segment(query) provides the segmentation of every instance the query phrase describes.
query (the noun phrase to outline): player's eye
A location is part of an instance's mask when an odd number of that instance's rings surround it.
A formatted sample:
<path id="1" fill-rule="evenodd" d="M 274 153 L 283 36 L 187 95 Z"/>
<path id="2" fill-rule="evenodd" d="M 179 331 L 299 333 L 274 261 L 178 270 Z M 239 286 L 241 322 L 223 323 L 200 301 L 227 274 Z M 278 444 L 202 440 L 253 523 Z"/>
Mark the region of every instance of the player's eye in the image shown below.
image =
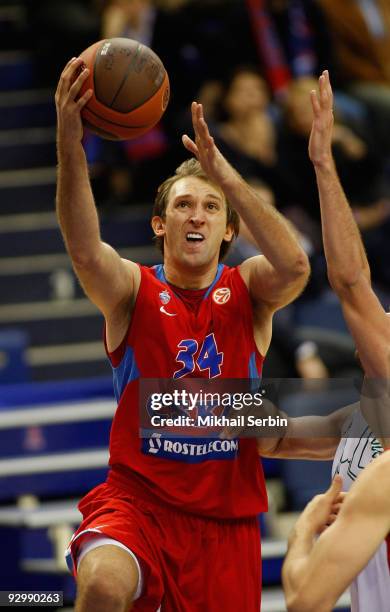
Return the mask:
<path id="1" fill-rule="evenodd" d="M 208 203 L 207 206 L 208 209 L 211 210 L 218 210 L 218 206 L 214 203 Z"/>
<path id="2" fill-rule="evenodd" d="M 187 201 L 179 201 L 176 206 L 179 208 L 184 208 L 190 206 L 190 203 Z"/>

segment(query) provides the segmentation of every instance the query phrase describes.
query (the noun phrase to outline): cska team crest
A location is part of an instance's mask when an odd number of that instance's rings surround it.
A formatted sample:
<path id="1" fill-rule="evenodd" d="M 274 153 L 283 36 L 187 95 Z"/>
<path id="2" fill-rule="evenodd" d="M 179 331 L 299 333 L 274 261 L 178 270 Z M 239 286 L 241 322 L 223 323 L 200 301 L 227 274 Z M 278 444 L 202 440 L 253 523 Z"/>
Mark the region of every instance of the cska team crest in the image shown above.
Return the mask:
<path id="1" fill-rule="evenodd" d="M 159 297 L 163 305 L 164 305 L 168 304 L 171 298 L 171 296 L 169 292 L 167 290 L 163 290 L 163 291 L 159 293 Z"/>

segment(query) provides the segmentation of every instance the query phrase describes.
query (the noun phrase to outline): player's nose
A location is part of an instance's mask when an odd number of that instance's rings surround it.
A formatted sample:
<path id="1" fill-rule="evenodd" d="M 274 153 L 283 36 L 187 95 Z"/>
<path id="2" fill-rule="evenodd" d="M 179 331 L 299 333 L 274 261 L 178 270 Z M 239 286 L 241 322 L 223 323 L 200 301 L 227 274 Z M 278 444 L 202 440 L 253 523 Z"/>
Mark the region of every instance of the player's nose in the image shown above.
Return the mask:
<path id="1" fill-rule="evenodd" d="M 195 207 L 191 210 L 190 221 L 193 225 L 198 226 L 202 225 L 205 221 L 205 213 L 204 209 L 200 206 L 196 206 L 198 207 Z"/>

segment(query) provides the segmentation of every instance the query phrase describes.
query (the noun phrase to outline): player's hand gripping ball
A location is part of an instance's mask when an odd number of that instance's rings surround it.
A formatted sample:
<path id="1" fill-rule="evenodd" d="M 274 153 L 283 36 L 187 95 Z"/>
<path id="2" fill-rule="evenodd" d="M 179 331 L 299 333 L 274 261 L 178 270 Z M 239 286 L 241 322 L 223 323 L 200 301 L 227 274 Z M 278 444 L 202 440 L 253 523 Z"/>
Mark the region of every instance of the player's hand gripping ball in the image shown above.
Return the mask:
<path id="1" fill-rule="evenodd" d="M 157 123 L 163 114 L 168 104 L 170 92 L 168 75 L 159 57 L 148 47 L 134 40 L 126 38 L 112 38 L 95 43 L 80 54 L 90 72 L 82 88 L 80 96 L 88 89 L 93 89 L 93 94 L 81 112 L 83 122 L 90 130 L 107 139 L 122 140 L 135 138 L 145 133 Z"/>

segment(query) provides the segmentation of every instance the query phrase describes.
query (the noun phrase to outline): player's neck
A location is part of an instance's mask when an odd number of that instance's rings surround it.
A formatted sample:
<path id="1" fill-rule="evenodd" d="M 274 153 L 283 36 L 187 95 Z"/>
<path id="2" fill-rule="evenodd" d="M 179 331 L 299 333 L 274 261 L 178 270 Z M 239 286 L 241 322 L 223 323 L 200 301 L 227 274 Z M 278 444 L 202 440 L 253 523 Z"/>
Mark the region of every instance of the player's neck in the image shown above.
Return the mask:
<path id="1" fill-rule="evenodd" d="M 196 268 L 180 267 L 165 258 L 164 263 L 164 271 L 166 280 L 171 284 L 184 289 L 202 289 L 211 285 L 217 272 L 218 262 L 202 267 Z"/>

